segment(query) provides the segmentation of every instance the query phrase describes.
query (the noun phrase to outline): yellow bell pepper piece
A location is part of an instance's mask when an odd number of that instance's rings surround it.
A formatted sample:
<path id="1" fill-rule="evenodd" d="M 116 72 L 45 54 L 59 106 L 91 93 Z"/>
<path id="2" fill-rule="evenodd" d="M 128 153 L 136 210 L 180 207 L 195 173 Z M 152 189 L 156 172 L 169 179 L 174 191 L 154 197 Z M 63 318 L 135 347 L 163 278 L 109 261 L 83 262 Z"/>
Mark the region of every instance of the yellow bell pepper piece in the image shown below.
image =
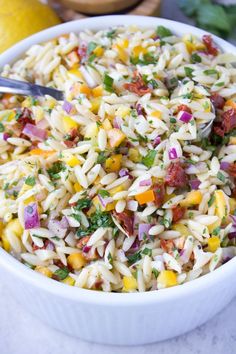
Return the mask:
<path id="1" fill-rule="evenodd" d="M 79 78 L 83 78 L 83 77 L 79 69 L 77 68 L 73 68 L 69 70 L 68 69 L 68 74 L 71 75 L 75 76 Z"/>
<path id="2" fill-rule="evenodd" d="M 112 148 L 117 147 L 121 144 L 126 137 L 124 133 L 119 129 L 115 128 L 114 128 L 109 131 L 108 130 L 107 136 L 108 134 L 109 143 Z"/>
<path id="3" fill-rule="evenodd" d="M 96 123 L 97 122 L 93 122 L 93 123 L 88 124 L 85 129 L 85 138 L 92 138 L 97 136 L 98 134 L 98 127 Z"/>
<path id="4" fill-rule="evenodd" d="M 130 108 L 124 105 L 122 106 L 120 106 L 116 111 L 116 116 L 123 118 L 127 116 L 127 114 L 128 116 L 130 112 Z"/>
<path id="5" fill-rule="evenodd" d="M 87 85 L 83 84 L 81 84 L 80 89 L 80 93 L 84 94 L 88 96 L 91 94 L 91 90 Z"/>
<path id="6" fill-rule="evenodd" d="M 67 133 L 71 131 L 73 129 L 78 127 L 78 123 L 73 120 L 70 116 L 64 116 L 62 119 L 62 120 L 64 127 L 64 128 Z"/>
<path id="7" fill-rule="evenodd" d="M 108 173 L 113 172 L 118 172 L 120 169 L 121 168 L 122 154 L 118 154 L 110 157 L 105 161 L 105 168 Z"/>
<path id="8" fill-rule="evenodd" d="M 230 137 L 229 141 L 229 145 L 236 145 L 236 137 L 232 137 L 234 136 Z"/>
<path id="9" fill-rule="evenodd" d="M 33 196 L 30 197 L 24 200 L 24 204 L 27 205 L 36 201 L 35 197 Z"/>
<path id="10" fill-rule="evenodd" d="M 67 258 L 68 265 L 74 269 L 75 270 L 80 270 L 87 262 L 87 261 L 83 255 L 79 253 L 72 253 L 74 254 L 70 254 Z"/>
<path id="11" fill-rule="evenodd" d="M 91 108 L 90 108 L 93 113 L 97 114 L 100 107 L 101 102 L 101 98 L 99 97 L 95 97 L 97 98 L 94 98 L 90 100 L 91 106 Z"/>
<path id="12" fill-rule="evenodd" d="M 133 276 L 124 276 L 123 279 L 123 288 L 122 290 L 126 292 L 128 292 L 136 290 L 138 286 L 137 281 Z"/>
<path id="13" fill-rule="evenodd" d="M 106 207 L 103 206 L 98 196 L 94 197 L 92 201 L 93 201 L 93 205 L 98 209 L 98 208 L 102 210 L 100 211 L 110 211 L 115 209 L 115 207 L 116 203 L 114 202 L 107 204 Z"/>
<path id="14" fill-rule="evenodd" d="M 180 205 L 184 207 L 188 207 L 192 205 L 197 205 L 201 203 L 202 199 L 202 194 L 198 189 L 197 191 L 193 191 L 189 192 L 184 200 L 180 201 Z"/>
<path id="15" fill-rule="evenodd" d="M 112 126 L 109 120 L 109 119 L 106 118 L 103 122 L 102 125 L 104 129 L 108 131 L 112 129 Z"/>
<path id="16" fill-rule="evenodd" d="M 135 195 L 135 199 L 137 200 L 140 205 L 141 205 L 145 204 L 149 202 L 153 202 L 155 199 L 155 195 L 153 190 L 150 190 L 146 191 L 142 193 Z"/>
<path id="17" fill-rule="evenodd" d="M 180 223 L 175 223 L 177 224 L 173 224 L 172 227 L 173 230 L 180 232 L 181 236 L 183 236 L 187 237 L 190 233 L 187 227 L 184 225 Z"/>
<path id="18" fill-rule="evenodd" d="M 226 217 L 228 213 L 228 209 L 226 201 L 226 197 L 223 191 L 221 190 L 216 190 L 214 194 L 215 198 L 215 203 L 214 201 L 215 209 L 215 215 L 216 215 L 222 219 L 222 218 Z"/>
<path id="19" fill-rule="evenodd" d="M 67 157 L 62 158 L 62 159 L 68 166 L 73 167 L 74 167 L 81 164 L 81 161 L 75 156 L 72 155 Z"/>
<path id="20" fill-rule="evenodd" d="M 75 192 L 79 192 L 83 189 L 79 183 L 77 181 L 74 185 Z"/>
<path id="21" fill-rule="evenodd" d="M 1 235 L 3 249 L 8 252 L 11 250 L 11 247 L 9 242 L 4 232 L 3 231 L 2 237 Z"/>
<path id="22" fill-rule="evenodd" d="M 29 153 L 31 155 L 36 155 L 41 156 L 45 158 L 47 158 L 54 154 L 55 153 L 57 152 L 55 151 L 50 151 L 44 150 L 37 148 L 36 149 L 32 149 Z"/>
<path id="23" fill-rule="evenodd" d="M 140 54 L 146 54 L 147 52 L 147 48 L 145 48 L 140 45 L 137 46 L 136 46 L 132 49 L 132 53 L 134 57 L 139 57 Z"/>
<path id="24" fill-rule="evenodd" d="M 117 193 L 123 191 L 124 189 L 123 185 L 122 184 L 109 190 L 110 195 L 113 196 Z"/>
<path id="25" fill-rule="evenodd" d="M 98 46 L 99 47 L 96 47 L 93 51 L 94 54 L 98 57 L 102 56 L 104 52 L 104 49 L 102 47 Z"/>
<path id="26" fill-rule="evenodd" d="M 130 148 L 128 152 L 129 159 L 133 162 L 137 163 L 141 161 L 141 156 L 138 151 L 138 150 L 134 148 Z"/>
<path id="27" fill-rule="evenodd" d="M 220 238 L 216 236 L 212 236 L 212 237 L 208 239 L 208 245 L 207 250 L 210 252 L 215 252 L 220 246 Z"/>
<path id="28" fill-rule="evenodd" d="M 118 53 L 118 58 L 125 64 L 126 64 L 129 58 L 129 55 L 128 54 L 123 47 L 117 44 L 112 48 L 116 49 L 116 50 Z"/>
<path id="29" fill-rule="evenodd" d="M 103 95 L 103 86 L 101 85 L 98 86 L 92 89 L 92 93 L 94 97 L 99 97 Z"/>
<path id="30" fill-rule="evenodd" d="M 234 198 L 229 198 L 230 212 L 232 215 L 236 209 L 236 199 Z"/>
<path id="31" fill-rule="evenodd" d="M 16 219 L 12 219 L 6 226 L 4 230 L 4 232 L 7 232 L 8 230 L 12 232 L 19 238 L 22 236 L 23 230 L 23 229 L 20 223 L 18 218 L 14 218 Z"/>
<path id="32" fill-rule="evenodd" d="M 60 282 L 62 282 L 62 283 L 72 286 L 74 286 L 75 282 L 75 281 L 72 277 L 68 276 Z"/>
<path id="33" fill-rule="evenodd" d="M 161 119 L 162 113 L 161 111 L 155 110 L 157 111 L 153 111 L 151 114 L 151 116 L 156 118 Z"/>
<path id="34" fill-rule="evenodd" d="M 34 270 L 38 272 L 47 277 L 51 278 L 53 273 L 52 272 L 51 270 L 46 267 L 42 266 L 36 266 Z"/>
<path id="35" fill-rule="evenodd" d="M 174 286 L 178 284 L 177 282 L 177 278 L 176 273 L 170 270 L 162 270 L 158 276 L 157 281 L 157 282 L 161 284 L 164 287 L 170 287 Z"/>

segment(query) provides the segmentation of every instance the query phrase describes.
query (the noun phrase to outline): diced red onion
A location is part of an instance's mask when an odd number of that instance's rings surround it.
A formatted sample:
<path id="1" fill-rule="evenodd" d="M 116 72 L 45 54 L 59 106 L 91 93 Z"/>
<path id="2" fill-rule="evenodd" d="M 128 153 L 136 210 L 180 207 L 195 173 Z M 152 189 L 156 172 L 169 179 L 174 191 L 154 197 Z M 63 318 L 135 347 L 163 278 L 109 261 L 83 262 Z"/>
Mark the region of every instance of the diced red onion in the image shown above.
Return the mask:
<path id="1" fill-rule="evenodd" d="M 30 203 L 29 205 L 25 206 L 24 211 L 24 219 L 25 229 L 30 229 L 40 227 L 40 221 L 36 203 Z"/>
<path id="2" fill-rule="evenodd" d="M 236 238 L 236 231 L 228 233 L 228 237 L 230 240 Z"/>
<path id="3" fill-rule="evenodd" d="M 149 179 L 147 179 L 140 181 L 139 186 L 150 186 L 152 183 L 152 181 L 150 177 Z"/>
<path id="4" fill-rule="evenodd" d="M 10 139 L 11 135 L 7 133 L 3 132 L 5 133 L 2 133 L 2 139 L 5 141 L 7 141 L 9 137 Z"/>
<path id="5" fill-rule="evenodd" d="M 173 147 L 169 149 L 168 154 L 170 160 L 174 160 L 174 159 L 178 158 L 178 156 L 176 148 Z"/>
<path id="6" fill-rule="evenodd" d="M 114 200 L 110 197 L 103 198 L 99 193 L 98 196 L 98 197 L 103 207 L 106 207 L 107 205 L 112 203 L 113 201 Z"/>
<path id="7" fill-rule="evenodd" d="M 37 128 L 43 129 L 47 129 L 49 126 L 49 124 L 47 120 L 45 119 L 41 119 L 37 124 Z"/>
<path id="8" fill-rule="evenodd" d="M 199 185 L 202 183 L 197 179 L 193 179 L 195 180 L 190 180 L 189 183 L 192 189 L 195 190 L 199 189 Z"/>
<path id="9" fill-rule="evenodd" d="M 236 228 L 236 215 L 229 215 L 233 222 L 233 228 L 235 226 Z M 232 231 L 236 231 L 236 229 L 234 230 Z"/>
<path id="10" fill-rule="evenodd" d="M 132 177 L 127 169 L 124 168 L 119 171 L 119 176 L 122 177 L 127 176 L 130 178 L 128 179 L 133 179 L 133 177 Z"/>
<path id="11" fill-rule="evenodd" d="M 178 114 L 177 118 L 181 121 L 185 123 L 188 123 L 192 118 L 193 117 L 192 114 L 186 111 L 180 111 Z"/>
<path id="12" fill-rule="evenodd" d="M 35 140 L 44 141 L 47 137 L 47 132 L 45 130 L 38 128 L 34 125 L 33 124 L 27 123 L 24 128 L 22 132 L 26 135 L 33 140 Z"/>
<path id="13" fill-rule="evenodd" d="M 66 101 L 65 100 L 62 107 L 65 112 L 69 114 L 73 108 L 73 106 L 70 102 Z"/>
<path id="14" fill-rule="evenodd" d="M 60 222 L 61 228 L 63 229 L 67 229 L 69 226 L 68 220 L 67 220 L 66 216 L 63 216 Z"/>
<path id="15" fill-rule="evenodd" d="M 143 239 L 145 235 L 148 236 L 148 233 L 150 229 L 153 226 L 150 224 L 139 224 L 138 233 L 138 238 L 139 240 L 143 240 Z"/>
<path id="16" fill-rule="evenodd" d="M 222 161 L 220 164 L 220 169 L 223 170 L 228 170 L 228 169 L 230 165 L 230 164 L 231 163 Z"/>
<path id="17" fill-rule="evenodd" d="M 160 136 L 157 136 L 153 141 L 153 146 L 155 147 L 160 144 L 161 140 Z"/>
<path id="18" fill-rule="evenodd" d="M 113 124 L 114 128 L 120 129 L 122 124 L 123 124 L 123 122 L 122 118 L 118 117 L 115 117 L 113 121 Z"/>
<path id="19" fill-rule="evenodd" d="M 141 104 L 137 104 L 136 107 L 136 108 L 138 115 L 142 115 L 143 113 L 143 108 Z"/>
<path id="20" fill-rule="evenodd" d="M 88 253 L 91 249 L 91 246 L 89 246 L 85 245 L 82 250 L 84 253 Z"/>
<path id="21" fill-rule="evenodd" d="M 129 251 L 133 252 L 137 252 L 139 250 L 140 244 L 140 240 L 136 237 L 135 241 L 134 242 L 129 250 Z"/>
<path id="22" fill-rule="evenodd" d="M 48 227 L 49 231 L 50 231 L 56 236 L 60 238 L 64 238 L 66 234 L 67 230 L 67 228 L 65 228 L 65 220 L 61 221 L 54 219 L 50 219 L 48 223 Z"/>

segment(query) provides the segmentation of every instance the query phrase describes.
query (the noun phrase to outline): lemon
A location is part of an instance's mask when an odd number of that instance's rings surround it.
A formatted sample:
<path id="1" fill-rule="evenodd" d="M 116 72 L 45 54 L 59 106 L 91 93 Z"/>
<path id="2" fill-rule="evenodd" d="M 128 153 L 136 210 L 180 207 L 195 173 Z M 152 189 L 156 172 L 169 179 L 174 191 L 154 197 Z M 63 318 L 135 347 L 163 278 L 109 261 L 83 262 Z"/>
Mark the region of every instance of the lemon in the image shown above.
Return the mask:
<path id="1" fill-rule="evenodd" d="M 36 0 L 0 0 L 0 52 L 2 52 L 17 42 L 34 33 L 46 28 L 60 23 L 59 19 L 50 7 L 41 3 L 40 1 Z"/>

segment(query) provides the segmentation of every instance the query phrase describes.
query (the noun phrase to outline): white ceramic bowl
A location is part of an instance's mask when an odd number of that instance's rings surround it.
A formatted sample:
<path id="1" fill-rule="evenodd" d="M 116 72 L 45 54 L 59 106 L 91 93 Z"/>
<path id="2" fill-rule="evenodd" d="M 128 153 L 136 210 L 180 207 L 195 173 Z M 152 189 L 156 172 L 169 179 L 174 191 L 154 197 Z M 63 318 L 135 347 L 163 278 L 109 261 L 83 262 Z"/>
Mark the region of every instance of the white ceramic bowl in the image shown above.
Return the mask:
<path id="1" fill-rule="evenodd" d="M 236 293 L 236 257 L 215 271 L 191 282 L 177 287 L 144 293 L 107 293 L 82 289 L 71 287 L 44 277 L 29 269 L 0 248 L 0 269 L 1 281 L 17 299 L 20 304 L 49 325 L 71 335 L 90 341 L 101 343 L 124 345 L 135 345 L 154 342 L 170 338 L 191 330 L 207 321 L 229 303 Z M 0 67 L 15 60 L 27 50 L 33 44 L 48 40 L 62 34 L 72 31 L 77 32 L 86 29 L 97 30 L 111 26 L 134 24 L 146 27 L 154 27 L 158 25 L 163 25 L 180 35 L 191 33 L 201 37 L 205 32 L 191 26 L 159 18 L 131 16 L 109 16 L 107 17 L 98 17 L 71 22 L 47 29 L 28 38 L 17 44 L 0 56 Z M 230 44 L 214 36 L 217 44 L 225 51 L 236 54 L 236 48 Z"/>

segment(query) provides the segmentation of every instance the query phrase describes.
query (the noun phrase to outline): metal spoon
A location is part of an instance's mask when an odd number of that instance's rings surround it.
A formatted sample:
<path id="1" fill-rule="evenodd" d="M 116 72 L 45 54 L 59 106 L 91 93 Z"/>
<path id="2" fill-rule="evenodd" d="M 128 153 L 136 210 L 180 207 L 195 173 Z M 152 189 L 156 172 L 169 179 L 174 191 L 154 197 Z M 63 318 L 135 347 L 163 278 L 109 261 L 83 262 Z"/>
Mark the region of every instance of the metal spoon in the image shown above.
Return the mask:
<path id="1" fill-rule="evenodd" d="M 0 77 L 0 92 L 3 93 L 9 93 L 23 95 L 40 96 L 49 95 L 53 97 L 58 100 L 63 100 L 64 96 L 63 92 L 53 88 L 41 86 L 23 81 Z"/>
<path id="2" fill-rule="evenodd" d="M 64 100 L 64 95 L 62 91 L 56 89 L 43 86 L 30 83 L 23 81 L 0 77 L 0 92 L 5 93 L 9 93 L 23 95 L 40 96 L 49 95 L 53 97 L 58 100 Z M 213 122 L 214 120 L 211 121 L 203 126 L 199 132 L 199 137 L 200 139 L 208 137 L 211 131 Z M 212 107 L 212 112 L 215 113 L 215 110 L 213 104 Z"/>

